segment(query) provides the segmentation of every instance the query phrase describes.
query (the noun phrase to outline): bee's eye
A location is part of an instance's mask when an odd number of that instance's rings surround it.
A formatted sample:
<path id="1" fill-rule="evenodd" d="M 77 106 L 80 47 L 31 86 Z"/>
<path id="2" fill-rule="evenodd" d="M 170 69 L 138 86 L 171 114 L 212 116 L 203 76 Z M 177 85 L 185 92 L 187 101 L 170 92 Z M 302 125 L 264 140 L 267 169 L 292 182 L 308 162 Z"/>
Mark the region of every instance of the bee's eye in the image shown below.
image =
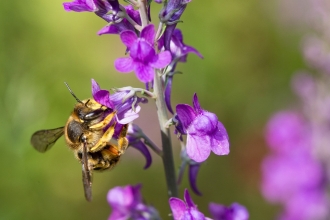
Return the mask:
<path id="1" fill-rule="evenodd" d="M 86 114 L 86 115 L 83 116 L 83 120 L 87 120 L 88 121 L 93 120 L 99 117 L 103 114 L 104 110 L 100 109 L 98 109 L 94 111 Z"/>

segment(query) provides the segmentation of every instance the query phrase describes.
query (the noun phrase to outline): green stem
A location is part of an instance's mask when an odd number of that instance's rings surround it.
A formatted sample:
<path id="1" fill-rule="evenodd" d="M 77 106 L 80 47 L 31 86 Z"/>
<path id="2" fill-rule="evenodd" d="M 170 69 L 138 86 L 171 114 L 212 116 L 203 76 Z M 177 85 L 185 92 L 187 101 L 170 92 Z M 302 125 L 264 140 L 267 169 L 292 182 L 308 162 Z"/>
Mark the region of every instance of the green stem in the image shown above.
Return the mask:
<path id="1" fill-rule="evenodd" d="M 154 92 L 157 97 L 156 99 L 157 113 L 161 131 L 162 149 L 163 153 L 162 157 L 168 191 L 168 197 L 178 197 L 177 183 L 173 157 L 171 140 L 169 128 L 166 128 L 165 125 L 168 120 L 166 104 L 163 95 L 163 87 L 162 82 L 161 75 L 158 70 L 155 70 L 154 85 Z"/>

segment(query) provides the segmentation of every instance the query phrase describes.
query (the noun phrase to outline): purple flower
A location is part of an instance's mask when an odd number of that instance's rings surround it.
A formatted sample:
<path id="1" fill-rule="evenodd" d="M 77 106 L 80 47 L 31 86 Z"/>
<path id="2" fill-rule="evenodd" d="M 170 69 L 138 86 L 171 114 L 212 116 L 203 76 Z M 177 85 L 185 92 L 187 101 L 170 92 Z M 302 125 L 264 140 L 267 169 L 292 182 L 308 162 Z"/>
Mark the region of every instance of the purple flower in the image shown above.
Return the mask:
<path id="1" fill-rule="evenodd" d="M 229 206 L 228 207 L 223 205 L 214 203 L 210 203 L 209 206 L 209 210 L 214 220 L 248 220 L 249 218 L 249 214 L 247 209 L 243 206 L 237 203 L 234 203 Z"/>
<path id="2" fill-rule="evenodd" d="M 316 37 L 309 37 L 305 39 L 303 51 L 306 60 L 308 64 L 312 67 L 317 69 L 321 72 L 328 74 L 330 74 L 330 53 L 327 48 L 328 48 L 328 42 L 324 40 L 320 39 Z"/>
<path id="3" fill-rule="evenodd" d="M 94 12 L 94 13 L 108 22 L 113 22 L 117 21 L 122 18 L 117 16 L 118 11 L 120 11 L 119 6 L 118 0 L 75 0 L 72 2 L 67 2 L 63 3 L 64 8 L 66 11 L 85 12 L 85 11 L 90 12 Z M 113 13 L 108 13 L 110 11 Z"/>
<path id="4" fill-rule="evenodd" d="M 160 219 L 158 213 L 152 206 L 148 206 L 143 203 L 142 198 L 140 191 L 141 185 L 131 186 L 130 185 L 123 187 L 115 187 L 108 192 L 107 197 L 108 202 L 112 208 L 112 212 L 108 219 L 111 220 L 125 220 L 130 219 L 143 220 L 156 219 Z"/>
<path id="5" fill-rule="evenodd" d="M 298 192 L 312 189 L 317 188 L 322 184 L 324 177 L 323 169 L 320 163 L 313 158 L 310 154 L 306 153 L 297 153 L 292 155 L 272 155 L 265 158 L 262 164 L 262 190 L 263 194 L 268 201 L 273 202 L 285 202 Z"/>
<path id="6" fill-rule="evenodd" d="M 266 134 L 266 139 L 268 144 L 274 151 L 278 152 L 287 153 L 291 153 L 299 151 L 305 151 L 310 149 L 311 143 L 311 135 L 306 122 L 304 118 L 303 118 L 301 114 L 295 111 L 281 111 L 273 116 L 270 120 L 267 125 Z"/>
<path id="7" fill-rule="evenodd" d="M 133 25 L 125 18 L 123 18 L 121 22 L 114 22 L 114 24 L 108 25 L 102 28 L 98 33 L 98 35 L 109 34 L 119 34 L 124 31 L 127 30 L 135 31 L 135 29 Z M 137 24 L 141 25 L 141 21 L 139 13 L 137 10 L 134 10 L 133 6 L 129 5 L 125 6 L 124 6 L 126 10 L 127 15 L 133 19 Z"/>
<path id="8" fill-rule="evenodd" d="M 282 220 L 297 220 L 295 219 L 304 220 L 312 220 L 328 219 L 330 214 L 330 202 L 329 198 L 325 189 L 322 190 L 318 189 L 316 190 L 304 191 L 296 194 L 288 199 L 285 203 L 285 211 L 281 215 L 279 219 Z"/>
<path id="9" fill-rule="evenodd" d="M 311 74 L 307 72 L 300 72 L 296 74 L 295 74 L 292 80 L 292 85 L 293 89 L 298 96 L 306 103 L 307 101 L 307 103 L 312 101 L 316 95 L 317 91 L 317 83 Z"/>
<path id="10" fill-rule="evenodd" d="M 193 98 L 193 107 L 186 104 L 178 104 L 176 108 L 178 123 L 176 127 L 179 132 L 187 135 L 187 141 L 186 145 L 187 155 L 193 160 L 197 162 L 202 162 L 206 160 L 210 154 L 211 151 L 218 155 L 225 155 L 229 154 L 229 138 L 225 128 L 214 113 L 209 112 L 202 109 L 198 101 L 196 93 Z"/>
<path id="11" fill-rule="evenodd" d="M 128 31 L 123 31 L 120 35 L 122 41 L 128 48 L 130 52 L 130 57 L 126 58 L 120 58 L 115 61 L 115 68 L 120 72 L 127 73 L 133 71 L 135 71 L 137 77 L 141 82 L 146 83 L 150 82 L 153 80 L 155 72 L 154 68 L 163 68 L 167 66 L 171 61 L 171 55 L 169 51 L 164 51 L 157 54 L 154 48 L 154 40 L 155 34 L 154 25 L 150 24 L 144 28 L 141 32 L 141 34 L 139 38 L 134 31 L 126 30 Z"/>
<path id="12" fill-rule="evenodd" d="M 147 147 L 143 141 L 141 139 L 141 130 L 138 126 L 134 124 L 130 124 L 128 129 L 128 133 L 127 138 L 129 142 L 129 145 L 140 151 L 145 157 L 146 159 L 146 163 L 144 167 L 144 169 L 145 169 L 149 168 L 152 162 L 152 158 L 150 153 Z"/>
<path id="13" fill-rule="evenodd" d="M 143 98 L 140 98 L 135 96 L 127 98 L 127 95 L 128 95 L 130 91 L 125 91 L 117 92 L 110 96 L 110 92 L 106 90 L 101 90 L 100 87 L 97 82 L 93 79 L 92 80 L 92 92 L 94 100 L 103 105 L 117 112 L 116 115 L 116 121 L 120 124 L 128 124 L 140 116 L 138 114 L 141 109 L 141 107 L 137 104 L 147 102 L 147 99 Z M 123 101 L 126 97 L 127 99 L 123 102 Z"/>
<path id="14" fill-rule="evenodd" d="M 172 197 L 169 200 L 170 208 L 171 208 L 174 220 L 204 220 L 206 219 L 203 213 L 200 212 L 197 208 L 197 207 L 192 200 L 187 189 L 185 189 L 184 194 L 184 201 L 178 198 Z"/>

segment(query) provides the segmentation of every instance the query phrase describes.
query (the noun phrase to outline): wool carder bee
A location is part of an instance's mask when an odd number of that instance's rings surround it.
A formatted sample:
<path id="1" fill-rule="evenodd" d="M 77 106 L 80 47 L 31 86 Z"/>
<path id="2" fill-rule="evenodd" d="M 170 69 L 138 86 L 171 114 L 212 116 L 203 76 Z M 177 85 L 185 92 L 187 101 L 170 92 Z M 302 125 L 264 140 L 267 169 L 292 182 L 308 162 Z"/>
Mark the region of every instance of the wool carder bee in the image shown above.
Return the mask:
<path id="1" fill-rule="evenodd" d="M 126 150 L 128 145 L 128 141 L 126 137 L 128 125 L 118 125 L 115 119 L 116 111 L 100 104 L 92 98 L 80 101 L 72 91 L 67 84 L 66 84 L 70 92 L 77 102 L 74 107 L 73 111 L 66 122 L 65 126 L 53 129 L 40 130 L 34 133 L 31 138 L 31 143 L 36 150 L 40 152 L 47 152 L 63 134 L 65 136 L 65 140 L 69 148 L 73 151 L 75 156 L 82 165 L 82 176 L 85 196 L 88 201 L 92 201 L 92 174 L 93 170 L 105 170 L 113 168 L 118 162 L 121 156 Z M 114 139 L 115 127 L 117 135 Z"/>

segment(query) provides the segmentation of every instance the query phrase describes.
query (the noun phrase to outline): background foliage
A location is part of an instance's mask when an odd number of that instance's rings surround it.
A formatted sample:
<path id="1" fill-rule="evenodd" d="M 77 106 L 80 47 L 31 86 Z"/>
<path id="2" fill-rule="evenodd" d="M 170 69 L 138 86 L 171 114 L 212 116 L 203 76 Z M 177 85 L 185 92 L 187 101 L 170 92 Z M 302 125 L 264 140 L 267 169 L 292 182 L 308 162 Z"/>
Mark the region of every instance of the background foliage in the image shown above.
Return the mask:
<path id="1" fill-rule="evenodd" d="M 68 13 L 63 10 L 62 0 L 45 1 L 41 0 L 32 0 L 23 4 L 19 1 L 1 1 L 0 6 L 0 120 L 2 124 L 0 135 L 0 164 L 1 170 L 0 193 L 0 219 L 106 219 L 111 212 L 105 198 L 108 190 L 114 186 L 141 183 L 144 198 L 158 209 L 164 219 L 169 219 L 165 181 L 161 161 L 153 154 L 154 163 L 149 170 L 143 170 L 144 158 L 134 149 L 129 149 L 118 166 L 112 172 L 95 173 L 93 186 L 94 200 L 91 204 L 85 201 L 81 181 L 81 167 L 65 144 L 62 137 L 49 153 L 40 154 L 31 147 L 29 140 L 34 131 L 44 128 L 53 128 L 63 126 L 73 108 L 75 102 L 62 82 L 67 81 L 80 100 L 91 97 L 90 79 L 95 78 L 103 88 L 129 86 L 142 87 L 133 74 L 120 74 L 115 71 L 113 65 L 114 59 L 124 55 L 125 49 L 121 44 L 117 36 L 97 36 L 96 32 L 105 25 L 102 20 L 90 13 Z M 182 29 L 186 43 L 198 49 L 204 56 L 203 61 L 194 55 L 189 55 L 187 64 L 177 67 L 185 74 L 175 77 L 173 92 L 173 104 L 182 103 L 191 103 L 193 93 L 197 91 L 202 107 L 216 113 L 228 130 L 231 143 L 231 152 L 228 156 L 218 157 L 214 155 L 201 167 L 198 182 L 203 197 L 193 196 L 201 211 L 208 215 L 207 207 L 209 202 L 229 204 L 235 201 L 245 205 L 250 212 L 251 219 L 270 219 L 276 214 L 276 208 L 266 203 L 259 192 L 260 172 L 260 160 L 266 152 L 263 136 L 263 130 L 267 120 L 273 112 L 291 103 L 293 99 L 289 86 L 291 76 L 296 70 L 304 67 L 300 52 L 300 31 L 281 26 L 278 20 L 281 13 L 275 0 L 265 2 L 256 0 L 240 1 L 209 0 L 207 4 L 202 1 L 193 0 L 188 6 L 182 18 L 184 23 L 177 26 Z M 159 137 L 158 126 L 156 119 L 155 107 L 151 101 L 142 111 L 138 123 L 157 143 Z M 189 187 L 186 178 L 179 189 L 182 196 L 184 188 Z M 175 144 L 175 152 L 178 160 L 179 146 Z M 158 15 L 154 14 L 153 17 L 156 22 Z M 179 167 L 179 159 L 175 164 Z M 154 12 L 159 10 L 157 5 Z"/>

